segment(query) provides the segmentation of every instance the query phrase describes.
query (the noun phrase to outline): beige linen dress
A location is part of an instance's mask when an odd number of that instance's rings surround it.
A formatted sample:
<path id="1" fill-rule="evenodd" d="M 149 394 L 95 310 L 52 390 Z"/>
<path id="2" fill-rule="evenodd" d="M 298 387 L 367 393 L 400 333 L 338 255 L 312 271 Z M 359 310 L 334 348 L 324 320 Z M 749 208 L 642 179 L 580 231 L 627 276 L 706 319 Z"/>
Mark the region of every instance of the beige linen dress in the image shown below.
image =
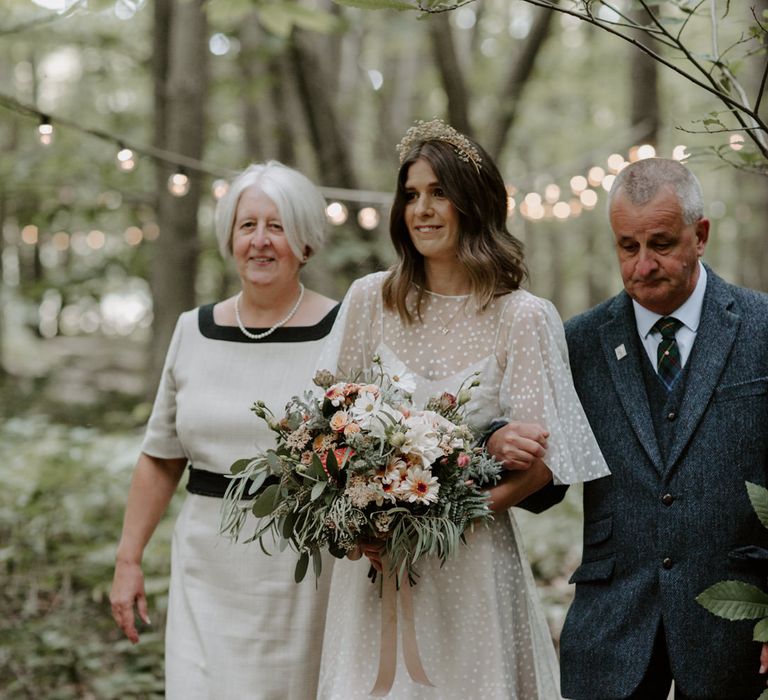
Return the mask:
<path id="1" fill-rule="evenodd" d="M 234 544 L 219 533 L 221 499 L 188 493 L 174 529 L 166 641 L 166 697 L 170 700 L 305 700 L 315 696 L 332 558 L 325 559 L 326 571 L 317 587 L 311 576 L 298 585 L 294 582 L 295 553 L 271 547 L 272 556 L 265 555 L 257 543 Z M 334 320 L 336 309 L 314 327 L 283 327 L 261 341 L 248 340 L 238 328 L 217 326 L 213 319 L 213 305 L 182 314 L 174 331 L 142 451 L 160 458 L 187 458 L 195 468 L 224 474 L 236 459 L 253 456 L 257 450 L 274 446 L 273 433 L 249 409 L 260 398 L 279 416 L 290 397 L 308 390 L 316 360 Z"/>

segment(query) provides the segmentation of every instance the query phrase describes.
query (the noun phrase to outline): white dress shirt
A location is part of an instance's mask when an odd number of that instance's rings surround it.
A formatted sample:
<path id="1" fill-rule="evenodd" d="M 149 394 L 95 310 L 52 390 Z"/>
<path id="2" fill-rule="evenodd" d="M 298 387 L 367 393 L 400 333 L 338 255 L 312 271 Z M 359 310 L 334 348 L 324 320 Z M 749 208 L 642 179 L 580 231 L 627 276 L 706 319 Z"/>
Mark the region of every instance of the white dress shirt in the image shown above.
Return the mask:
<path id="1" fill-rule="evenodd" d="M 693 292 L 679 308 L 666 315 L 676 318 L 683 324 L 676 332 L 676 337 L 681 359 L 681 367 L 685 366 L 697 334 L 702 311 L 706 286 L 707 274 L 703 265 L 699 262 L 699 277 Z M 633 304 L 638 334 L 654 369 L 657 369 L 657 351 L 661 338 L 661 334 L 652 328 L 656 321 L 664 316 L 651 311 L 633 300 Z"/>

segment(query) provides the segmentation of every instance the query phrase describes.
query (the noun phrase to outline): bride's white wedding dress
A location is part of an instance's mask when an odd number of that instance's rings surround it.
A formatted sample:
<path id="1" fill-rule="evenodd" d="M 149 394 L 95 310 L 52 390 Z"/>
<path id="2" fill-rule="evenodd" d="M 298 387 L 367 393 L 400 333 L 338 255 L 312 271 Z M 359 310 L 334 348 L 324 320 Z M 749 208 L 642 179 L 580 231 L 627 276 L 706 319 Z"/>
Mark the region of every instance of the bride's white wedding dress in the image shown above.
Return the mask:
<path id="1" fill-rule="evenodd" d="M 374 355 L 380 355 L 385 367 L 404 366 L 415 378 L 414 406 L 423 406 L 428 398 L 444 391 L 455 393 L 464 379 L 479 371 L 480 386 L 474 389 L 467 420 L 479 432 L 498 417 L 542 423 L 550 432 L 546 461 L 558 483 L 576 483 L 609 474 L 572 386 L 561 320 L 551 303 L 521 290 L 496 298 L 484 312 L 476 312 L 469 297 L 448 297 L 426 292 L 421 321 L 406 327 L 395 312 L 383 309 L 381 287 L 387 273 L 372 274 L 352 284 L 318 367 L 348 375 L 371 365 Z M 512 511 L 497 515 L 493 524 L 467 533 L 467 545 L 441 568 L 435 559 L 418 563 L 419 579 L 413 590 L 416 634 L 424 667 L 435 688 L 418 685 L 407 674 L 400 650 L 391 698 L 527 700 L 560 698 L 557 661 Z M 323 648 L 318 698 L 345 700 L 370 697 L 378 666 L 380 631 L 380 587 L 367 579 L 368 560 L 340 560 L 334 567 Z"/>

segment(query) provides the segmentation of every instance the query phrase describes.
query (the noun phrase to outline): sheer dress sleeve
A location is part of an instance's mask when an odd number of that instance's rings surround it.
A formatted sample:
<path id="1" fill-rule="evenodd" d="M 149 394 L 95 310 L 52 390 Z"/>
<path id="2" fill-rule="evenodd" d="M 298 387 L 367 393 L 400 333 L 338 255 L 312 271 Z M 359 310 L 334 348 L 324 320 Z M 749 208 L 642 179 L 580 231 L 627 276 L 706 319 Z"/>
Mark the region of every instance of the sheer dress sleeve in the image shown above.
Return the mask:
<path id="1" fill-rule="evenodd" d="M 548 447 L 544 460 L 552 472 L 555 484 L 569 484 L 597 479 L 610 473 L 590 427 L 573 385 L 562 321 L 551 302 L 521 291 L 510 295 L 507 306 L 502 313 L 496 348 L 497 360 L 504 369 L 500 389 L 500 406 L 506 418 L 517 421 L 541 423 L 549 432 Z"/>
<path id="2" fill-rule="evenodd" d="M 342 378 L 353 378 L 359 371 L 369 368 L 381 340 L 381 285 L 387 273 L 375 273 L 359 279 L 353 283 L 346 294 L 336 320 L 316 366 L 316 370 L 328 370 Z"/>

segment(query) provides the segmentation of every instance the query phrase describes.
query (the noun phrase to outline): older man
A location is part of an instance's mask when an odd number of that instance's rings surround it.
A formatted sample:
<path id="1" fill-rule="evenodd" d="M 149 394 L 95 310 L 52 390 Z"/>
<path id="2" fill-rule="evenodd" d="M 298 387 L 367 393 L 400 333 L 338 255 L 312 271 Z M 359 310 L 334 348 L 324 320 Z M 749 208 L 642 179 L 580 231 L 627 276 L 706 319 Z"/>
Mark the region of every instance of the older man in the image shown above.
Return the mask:
<path id="1" fill-rule="evenodd" d="M 768 296 L 728 284 L 700 262 L 710 234 L 699 183 L 687 168 L 674 160 L 648 159 L 629 165 L 616 177 L 608 207 L 625 291 L 565 324 L 575 385 L 612 475 L 584 485 L 584 547 L 582 564 L 571 577 L 577 589 L 561 635 L 562 692 L 565 697 L 589 700 L 608 698 L 666 699 L 674 679 L 677 698 L 755 699 L 765 684 L 757 671 L 765 672 L 768 653 L 752 640 L 752 622 L 730 622 L 714 616 L 695 603 L 696 595 L 722 579 L 740 579 L 764 587 L 766 570 L 730 554 L 746 545 L 768 545 L 768 538 L 750 506 L 744 481 L 766 484 L 768 460 Z M 519 455 L 535 441 L 508 428 L 496 432 L 488 447 L 501 456 Z M 552 487 L 536 497 L 556 503 L 563 494 Z"/>

